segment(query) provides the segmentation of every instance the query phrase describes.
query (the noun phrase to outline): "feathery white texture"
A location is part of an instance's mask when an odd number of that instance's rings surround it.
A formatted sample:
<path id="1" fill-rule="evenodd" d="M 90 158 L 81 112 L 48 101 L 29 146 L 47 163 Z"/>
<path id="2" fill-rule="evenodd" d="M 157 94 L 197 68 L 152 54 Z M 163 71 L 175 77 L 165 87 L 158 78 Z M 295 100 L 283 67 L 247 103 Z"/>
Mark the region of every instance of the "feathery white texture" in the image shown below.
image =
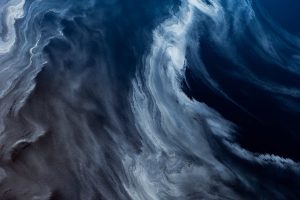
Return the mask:
<path id="1" fill-rule="evenodd" d="M 15 43 L 16 39 L 16 35 L 15 24 L 16 20 L 22 18 L 24 13 L 23 9 L 24 3 L 25 5 L 25 0 L 16 0 L 14 1 L 10 1 L 5 10 L 4 9 L 5 15 L 5 25 L 7 28 L 7 33 L 4 38 L 1 38 L 0 43 L 0 55 L 5 53 L 9 52 Z"/>
<path id="2" fill-rule="evenodd" d="M 181 81 L 184 77 L 187 45 L 193 41 L 190 34 L 192 29 L 196 14 L 211 18 L 213 22 L 220 26 L 226 22 L 223 17 L 224 11 L 216 0 L 208 4 L 200 0 L 191 0 L 183 2 L 179 12 L 163 23 L 154 31 L 152 48 L 146 59 L 143 77 L 137 77 L 133 84 L 132 107 L 134 114 L 137 128 L 144 143 L 141 154 L 132 157 L 128 155 L 123 161 L 125 166 L 131 166 L 129 174 L 130 184 L 124 186 L 133 199 L 145 199 L 154 200 L 164 198 L 182 199 L 186 197 L 181 186 L 197 182 L 195 191 L 200 191 L 208 199 L 219 199 L 208 191 L 207 186 L 215 184 L 211 177 L 220 175 L 222 180 L 230 181 L 235 177 L 228 168 L 218 161 L 213 154 L 214 148 L 208 141 L 208 134 L 214 134 L 230 148 L 237 152 L 246 152 L 244 159 L 248 159 L 248 155 L 252 156 L 251 162 L 260 163 L 275 162 L 274 156 L 268 156 L 256 155 L 241 148 L 235 149 L 235 145 L 231 146 L 232 124 L 224 119 L 215 111 L 204 104 L 188 98 L 181 88 Z M 188 161 L 180 156 L 182 152 L 196 157 L 203 162 L 203 166 L 188 164 Z M 219 192 L 228 195 L 228 198 L 239 199 L 238 195 L 225 185 L 216 184 L 224 192 Z M 178 165 L 174 166 L 176 173 L 170 173 L 166 172 L 170 163 L 175 161 Z M 248 180 L 242 177 L 240 179 L 247 185 Z M 283 162 L 291 166 L 293 162 Z M 283 159 L 278 163 L 274 163 L 281 166 Z"/>
<path id="3" fill-rule="evenodd" d="M 125 186 L 132 199 L 142 199 L 157 200 L 165 197 L 166 198 L 183 199 L 186 195 L 182 187 L 191 182 L 199 182 L 190 189 L 193 190 L 201 190 L 207 198 L 212 198 L 214 195 L 207 192 L 210 185 L 215 184 L 211 177 L 215 174 L 223 174 L 223 179 L 230 179 L 229 173 L 214 157 L 206 137 L 207 127 L 211 131 L 218 131 L 221 126 L 224 136 L 231 131 L 231 124 L 225 120 L 217 113 L 204 104 L 195 101 L 188 98 L 181 89 L 181 80 L 184 76 L 185 68 L 185 58 L 187 45 L 190 39 L 190 33 L 196 12 L 202 12 L 212 17 L 217 13 L 218 9 L 217 4 L 208 5 L 202 1 L 193 1 L 183 2 L 178 14 L 167 20 L 154 31 L 153 36 L 154 37 L 151 51 L 146 60 L 144 76 L 142 78 L 145 84 L 144 86 L 140 78 L 133 82 L 133 87 L 132 106 L 136 121 L 136 124 L 141 136 L 145 142 L 141 154 L 133 157 L 128 156 L 123 162 L 125 166 L 131 166 L 130 170 L 131 184 Z M 189 166 L 189 162 L 179 155 L 184 152 L 189 155 L 194 155 L 203 162 L 203 166 L 193 165 Z M 220 189 L 226 191 L 233 196 L 235 196 L 231 190 L 225 186 Z M 171 171 L 170 166 L 174 166 Z"/>

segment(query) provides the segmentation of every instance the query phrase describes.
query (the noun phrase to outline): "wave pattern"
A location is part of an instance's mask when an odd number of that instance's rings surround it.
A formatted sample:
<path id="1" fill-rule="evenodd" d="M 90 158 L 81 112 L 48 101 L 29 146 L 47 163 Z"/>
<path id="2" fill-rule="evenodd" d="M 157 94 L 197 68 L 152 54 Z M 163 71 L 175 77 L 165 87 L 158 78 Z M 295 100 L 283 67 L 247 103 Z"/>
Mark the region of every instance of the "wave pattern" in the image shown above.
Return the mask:
<path id="1" fill-rule="evenodd" d="M 255 86 L 265 92 L 276 96 L 277 101 L 284 102 L 287 108 L 298 108 L 299 87 L 296 80 L 299 76 L 300 48 L 299 38 L 280 27 L 261 11 L 257 3 L 249 0 L 195 0 L 158 2 L 147 0 L 142 4 L 136 0 L 119 1 L 115 0 L 69 0 L 65 1 L 35 0 L 3 0 L 0 4 L 0 64 L 0 199 L 8 200 L 13 199 L 51 200 L 72 199 L 76 200 L 117 199 L 149 200 L 170 199 L 300 199 L 300 166 L 296 160 L 267 152 L 255 154 L 238 143 L 239 124 L 232 122 L 211 106 L 202 102 L 193 92 L 189 73 L 193 74 L 209 88 L 252 118 L 257 118 L 256 114 L 234 96 L 212 71 L 213 66 L 218 70 L 215 61 L 222 66 L 229 60 L 234 69 L 227 67 L 220 71 L 225 75 Z M 271 63 L 275 70 L 291 77 L 292 85 L 285 84 L 275 76 L 261 74 L 268 69 L 257 70 L 251 65 L 257 65 L 245 53 L 264 63 Z M 249 47 L 249 52 L 239 50 L 244 47 Z"/>

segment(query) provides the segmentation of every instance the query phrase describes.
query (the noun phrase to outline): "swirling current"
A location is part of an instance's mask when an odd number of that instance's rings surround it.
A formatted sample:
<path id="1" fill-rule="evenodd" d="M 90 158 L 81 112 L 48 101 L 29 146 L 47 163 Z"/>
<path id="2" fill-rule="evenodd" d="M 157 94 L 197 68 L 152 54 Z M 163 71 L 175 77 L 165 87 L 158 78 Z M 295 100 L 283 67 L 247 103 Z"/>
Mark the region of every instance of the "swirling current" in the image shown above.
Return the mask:
<path id="1" fill-rule="evenodd" d="M 300 3 L 295 0 L 132 0 L 0 0 L 0 200 L 7 200 L 249 200 L 300 200 L 300 122 L 300 31 L 299 16 Z"/>

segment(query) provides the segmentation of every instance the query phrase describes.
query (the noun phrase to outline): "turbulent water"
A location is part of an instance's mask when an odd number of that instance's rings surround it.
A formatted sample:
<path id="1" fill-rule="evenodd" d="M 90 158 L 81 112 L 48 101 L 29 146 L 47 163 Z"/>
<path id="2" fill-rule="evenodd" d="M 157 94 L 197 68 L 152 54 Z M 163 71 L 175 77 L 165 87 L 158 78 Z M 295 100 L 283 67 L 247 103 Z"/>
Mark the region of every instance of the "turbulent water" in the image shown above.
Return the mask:
<path id="1" fill-rule="evenodd" d="M 262 0 L 112 0 L 0 0 L 0 194 L 0 200 L 202 200 L 248 200 L 259 199 L 266 200 L 300 200 L 300 127 L 299 123 L 300 105 L 300 27 L 297 19 L 299 3 L 291 0 L 285 2 Z"/>

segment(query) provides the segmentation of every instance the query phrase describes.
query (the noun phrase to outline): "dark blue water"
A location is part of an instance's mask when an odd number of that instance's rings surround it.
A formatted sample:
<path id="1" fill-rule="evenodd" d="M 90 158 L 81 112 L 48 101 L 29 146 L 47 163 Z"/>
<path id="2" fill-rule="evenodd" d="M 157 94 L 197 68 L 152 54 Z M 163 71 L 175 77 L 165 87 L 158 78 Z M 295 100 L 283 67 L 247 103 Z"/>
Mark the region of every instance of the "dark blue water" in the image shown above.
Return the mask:
<path id="1" fill-rule="evenodd" d="M 217 80 L 217 82 L 228 96 L 226 96 L 212 88 L 196 71 L 190 70 L 187 71 L 187 79 L 190 90 L 187 91 L 189 95 L 200 101 L 203 101 L 220 112 L 226 118 L 233 122 L 238 126 L 236 130 L 238 142 L 244 147 L 254 152 L 274 154 L 300 161 L 300 152 L 298 147 L 300 142 L 299 108 L 300 102 L 300 97 L 287 95 L 271 92 L 267 92 L 259 85 L 254 84 L 246 80 L 248 75 L 243 71 L 242 66 L 237 65 L 223 55 L 223 49 L 216 48 L 217 44 L 210 40 L 208 36 L 201 39 L 201 52 L 198 52 L 202 57 L 208 72 L 213 80 Z M 277 84 L 281 84 L 288 88 L 300 88 L 299 75 L 286 70 L 284 65 L 281 66 L 271 61 L 266 61 L 265 56 L 256 50 L 256 41 L 251 30 L 251 24 L 240 28 L 245 29 L 242 37 L 235 41 L 239 52 L 251 72 L 264 79 Z M 255 2 L 256 14 L 263 20 L 265 27 L 269 26 L 268 20 L 293 34 L 298 34 L 300 29 L 299 14 L 300 4 L 298 1 L 277 1 L 263 0 L 265 1 Z M 280 54 L 290 56 L 291 52 L 287 49 L 281 49 Z M 190 61 L 190 66 L 194 65 L 193 61 Z"/>
<path id="2" fill-rule="evenodd" d="M 217 200 L 300 200 L 300 120 L 300 21 L 300 2 L 293 0 L 162 0 L 25 0 L 2 0 L 0 4 L 0 200 Z"/>
<path id="3" fill-rule="evenodd" d="M 300 34 L 300 24 L 299 19 L 298 21 L 300 15 L 299 12 L 300 6 L 300 2 L 296 0 L 289 0 L 285 1 L 277 0 L 261 0 L 256 3 L 261 7 L 262 11 L 269 15 L 274 21 L 284 28 L 292 33 L 296 34 Z"/>

